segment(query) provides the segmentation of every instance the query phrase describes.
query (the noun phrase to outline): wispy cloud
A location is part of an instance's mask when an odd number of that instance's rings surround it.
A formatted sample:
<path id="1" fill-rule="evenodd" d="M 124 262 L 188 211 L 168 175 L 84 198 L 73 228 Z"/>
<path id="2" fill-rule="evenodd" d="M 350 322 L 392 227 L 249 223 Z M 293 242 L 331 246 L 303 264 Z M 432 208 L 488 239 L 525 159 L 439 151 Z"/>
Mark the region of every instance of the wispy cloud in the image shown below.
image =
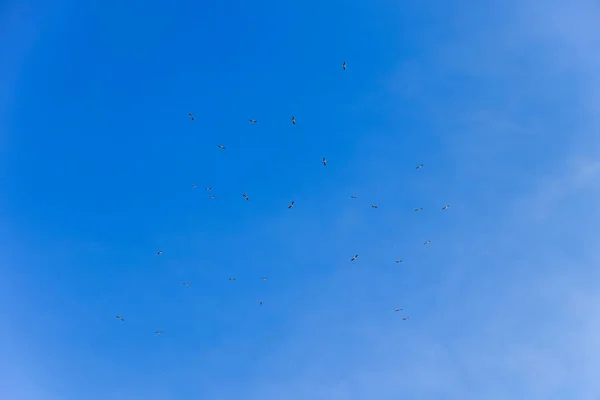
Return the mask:
<path id="1" fill-rule="evenodd" d="M 435 211 L 447 202 L 452 203 L 445 230 L 406 231 L 404 223 L 384 203 L 375 211 L 362 193 L 378 198 L 412 200 L 406 182 L 397 183 L 397 172 L 387 161 L 397 156 L 395 147 L 368 136 L 376 145 L 361 147 L 359 164 L 366 172 L 358 189 L 348 187 L 343 199 L 359 190 L 359 198 L 349 206 L 303 209 L 298 197 L 292 225 L 286 217 L 259 218 L 226 238 L 231 251 L 219 257 L 227 268 L 213 273 L 220 280 L 234 268 L 242 274 L 255 274 L 233 249 L 256 239 L 252 254 L 243 254 L 244 260 L 267 253 L 274 274 L 304 262 L 303 269 L 279 285 L 288 289 L 278 305 L 267 302 L 261 310 L 278 310 L 263 321 L 274 328 L 254 331 L 269 338 L 259 345 L 238 335 L 223 337 L 192 366 L 177 364 L 182 372 L 215 386 L 211 397 L 255 399 L 395 399 L 401 398 L 503 400 L 511 398 L 595 400 L 600 397 L 600 384 L 595 375 L 600 368 L 600 324 L 595 315 L 600 299 L 597 289 L 600 275 L 594 271 L 600 260 L 597 231 L 600 215 L 594 208 L 600 186 L 600 160 L 597 137 L 600 121 L 599 27 L 600 8 L 591 1 L 526 1 L 503 2 L 492 8 L 459 9 L 459 15 L 447 17 L 447 34 L 412 59 L 399 62 L 399 72 L 385 80 L 386 88 L 368 97 L 388 96 L 388 106 L 399 99 L 412 101 L 413 110 L 390 113 L 390 120 L 415 114 L 423 118 L 423 131 L 435 131 L 424 142 L 437 144 L 444 149 L 438 164 Z M 184 381 L 166 366 L 156 365 L 156 380 L 132 375 L 133 384 L 124 379 L 113 391 L 113 398 L 173 396 L 176 384 L 158 377 Z M 425 231 L 444 237 L 425 251 L 420 237 Z M 21 391 L 23 400 L 41 396 L 23 391 L 28 383 L 14 380 L 11 392 Z M 205 249 L 214 246 L 210 238 L 195 239 L 193 247 Z M 413 241 L 417 249 L 407 255 L 398 243 Z M 244 371 L 244 377 L 223 378 L 224 370 Z M 412 319 L 403 321 L 393 308 L 403 306 Z M 236 317 L 236 325 L 256 317 L 247 315 Z M 348 260 L 357 251 L 362 256 L 355 264 Z M 389 259 L 389 265 L 373 267 L 381 259 Z M 406 262 L 395 266 L 394 258 L 405 258 Z M 238 305 L 227 309 L 229 320 Z M 422 192 L 432 189 L 419 181 Z"/>
<path id="2" fill-rule="evenodd" d="M 600 185 L 600 158 L 594 151 L 599 120 L 593 111 L 598 109 L 598 44 L 600 8 L 590 2 L 546 2 L 528 1 L 515 6 L 500 20 L 489 21 L 492 29 L 481 35 L 465 28 L 463 41 L 444 43 L 444 49 L 431 57 L 437 61 L 436 67 L 412 60 L 402 65 L 402 72 L 394 76 L 391 94 L 419 98 L 419 91 L 433 90 L 426 81 L 430 72 L 436 82 L 452 73 L 474 78 L 481 87 L 467 86 L 467 92 L 481 97 L 481 102 L 462 100 L 462 106 L 443 110 L 444 100 L 419 99 L 434 116 L 461 121 L 460 146 L 453 147 L 459 157 L 479 155 L 481 161 L 504 146 L 520 145 L 515 135 L 535 136 L 539 142 L 527 144 L 527 151 L 539 151 L 534 160 L 543 160 L 544 169 L 526 157 L 505 158 L 495 168 L 513 168 L 508 176 L 516 177 L 523 169 L 522 186 L 518 192 L 508 191 L 498 202 L 503 208 L 496 226 L 491 226 L 482 240 L 516 246 L 512 252 L 498 245 L 488 252 L 490 263 L 471 271 L 479 277 L 456 298 L 446 298 L 435 315 L 422 315 L 406 324 L 391 325 L 367 318 L 347 321 L 345 337 L 358 347 L 348 347 L 343 360 L 332 364 L 320 350 L 288 355 L 305 373 L 282 383 L 262 377 L 249 390 L 250 398 L 273 398 L 356 399 L 370 397 L 395 399 L 403 395 L 423 398 L 504 399 L 510 398 L 561 399 L 568 397 L 590 400 L 600 397 L 600 385 L 593 375 L 600 367 L 600 339 L 596 336 L 600 326 L 593 314 L 600 304 L 597 292 L 598 276 L 589 268 L 600 259 L 598 251 L 579 252 L 574 258 L 567 246 L 591 234 L 595 243 L 598 234 L 584 226 L 580 231 L 570 225 L 568 244 L 561 243 L 560 226 L 531 224 L 554 213 L 566 218 L 572 196 L 597 196 Z M 274 355 L 304 345 L 306 331 L 279 344 Z M 594 225 L 600 221 L 598 212 L 590 212 L 579 222 Z M 262 368 L 277 368 L 277 359 L 268 358 Z M 499 95 L 500 101 L 482 95 L 488 89 Z M 547 147 L 543 141 L 560 140 L 559 147 Z M 441 283 L 455 289 L 458 282 Z M 486 163 L 486 172 L 495 167 Z M 336 367 L 340 371 L 329 379 Z"/>
<path id="3" fill-rule="evenodd" d="M 470 288 L 462 303 L 449 300 L 444 310 L 452 316 L 442 322 L 414 320 L 411 324 L 398 325 L 393 328 L 374 325 L 372 320 L 362 321 L 364 326 L 371 326 L 369 334 L 360 333 L 361 321 L 352 321 L 345 327 L 347 337 L 355 339 L 356 347 L 349 347 L 343 352 L 346 362 L 332 361 L 326 350 L 305 349 L 307 358 L 299 354 L 297 348 L 305 348 L 307 336 L 298 336 L 273 350 L 278 354 L 286 354 L 286 362 L 294 365 L 298 375 L 288 380 L 269 379 L 268 374 L 281 367 L 282 357 L 268 358 L 256 366 L 261 373 L 255 386 L 239 388 L 251 398 L 272 398 L 359 399 L 369 395 L 386 400 L 403 396 L 423 396 L 427 398 L 506 399 L 518 395 L 533 399 L 561 399 L 567 393 L 576 398 L 590 400 L 597 398 L 600 388 L 593 374 L 600 366 L 600 340 L 596 335 L 599 325 L 593 316 L 600 302 L 593 286 L 567 274 L 545 278 L 526 273 L 510 276 L 515 283 L 482 282 L 480 288 Z M 535 259 L 522 261 L 519 266 L 524 268 Z M 477 302 L 484 305 L 484 313 L 478 310 Z M 567 263 L 566 267 L 578 268 Z"/>
<path id="4" fill-rule="evenodd" d="M 518 202 L 516 207 L 528 210 L 529 214 L 539 219 L 547 217 L 551 212 L 555 211 L 559 205 L 564 205 L 565 207 L 578 206 L 578 203 L 572 204 L 564 204 L 564 200 L 575 194 L 582 196 L 597 196 L 600 188 L 600 161 L 583 158 L 575 158 L 565 162 L 561 170 L 543 177 L 539 179 L 538 183 L 534 188 L 532 195 Z"/>

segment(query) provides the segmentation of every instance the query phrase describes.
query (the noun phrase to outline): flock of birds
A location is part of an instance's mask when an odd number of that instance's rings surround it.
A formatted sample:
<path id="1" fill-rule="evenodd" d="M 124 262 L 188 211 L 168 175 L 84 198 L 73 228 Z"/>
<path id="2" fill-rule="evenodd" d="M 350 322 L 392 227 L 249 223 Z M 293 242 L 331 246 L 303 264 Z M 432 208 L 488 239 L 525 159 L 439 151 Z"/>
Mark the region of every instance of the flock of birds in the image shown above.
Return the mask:
<path id="1" fill-rule="evenodd" d="M 356 254 L 350 258 L 350 262 L 355 262 L 360 255 Z M 194 121 L 196 117 L 191 113 L 187 113 L 190 120 Z M 327 166 L 327 158 L 323 156 L 322 161 L 323 166 Z M 292 200 L 287 209 L 292 209 L 296 203 Z M 291 116 L 291 124 L 296 125 L 296 121 L 295 116 Z M 440 209 L 443 211 L 447 210 L 451 205 L 447 204 Z M 249 201 L 249 195 L 242 193 L 243 198 L 247 201 Z M 122 317 L 118 315 L 116 317 L 119 321 L 123 322 L 126 320 Z M 251 124 L 258 123 L 256 119 L 248 119 Z M 343 62 L 342 66 L 343 70 L 347 70 L 347 63 Z M 219 150 L 226 150 L 226 147 L 222 145 L 218 145 Z M 416 170 L 423 168 L 424 164 L 420 164 L 416 166 Z M 431 242 L 431 240 L 426 240 L 423 245 L 428 246 Z M 228 281 L 234 282 L 236 281 L 236 277 L 230 277 Z M 154 332 L 157 335 L 162 335 L 163 331 L 159 330 Z M 182 284 L 189 288 L 190 283 L 186 281 Z M 416 212 L 423 210 L 423 207 L 413 209 Z M 402 307 L 394 310 L 396 312 L 403 312 Z M 405 321 L 409 319 L 409 316 L 404 316 L 401 318 Z M 403 259 L 397 259 L 395 263 L 402 263 Z M 374 204 L 370 207 L 377 210 L 378 206 Z M 163 254 L 163 250 L 158 250 L 157 255 Z M 211 191 L 212 187 L 206 187 L 205 191 Z M 266 281 L 268 277 L 264 276 L 260 280 Z M 192 187 L 197 189 L 197 184 L 193 183 Z M 356 195 L 351 195 L 351 199 L 356 199 Z M 209 198 L 214 199 L 215 195 L 209 195 Z M 263 305 L 263 301 L 259 301 L 259 305 Z"/>

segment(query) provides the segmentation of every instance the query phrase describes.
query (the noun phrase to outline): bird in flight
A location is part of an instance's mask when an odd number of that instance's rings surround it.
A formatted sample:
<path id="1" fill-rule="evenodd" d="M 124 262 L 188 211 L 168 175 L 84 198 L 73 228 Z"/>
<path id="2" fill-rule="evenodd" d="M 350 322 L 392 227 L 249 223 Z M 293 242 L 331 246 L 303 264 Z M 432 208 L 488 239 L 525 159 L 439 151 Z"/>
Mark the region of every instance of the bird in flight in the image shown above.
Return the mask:
<path id="1" fill-rule="evenodd" d="M 327 164 L 327 159 L 324 157 L 323 156 L 322 162 L 325 167 Z"/>
<path id="2" fill-rule="evenodd" d="M 163 252 L 164 251 L 160 250 L 157 252 L 157 255 L 161 255 Z"/>
<path id="3" fill-rule="evenodd" d="M 234 277 L 229 278 L 230 281 L 236 281 L 236 278 Z"/>
<path id="4" fill-rule="evenodd" d="M 426 240 L 428 241 L 424 242 L 424 245 L 427 245 L 431 243 L 431 240 Z"/>
<path id="5" fill-rule="evenodd" d="M 395 309 L 395 312 L 399 312 L 403 310 L 402 308 L 398 308 L 400 309 Z"/>
<path id="6" fill-rule="evenodd" d="M 249 122 L 254 123 L 256 123 L 258 121 L 254 119 L 249 119 Z"/>
<path id="7" fill-rule="evenodd" d="M 156 331 L 155 334 L 158 335 L 162 335 L 163 332 L 161 331 Z"/>
<path id="8" fill-rule="evenodd" d="M 354 255 L 351 259 L 351 261 L 354 261 L 358 258 L 358 254 Z"/>
<path id="9" fill-rule="evenodd" d="M 409 317 L 403 317 L 404 322 L 405 321 L 409 319 Z"/>
<path id="10" fill-rule="evenodd" d="M 249 198 L 246 194 L 242 194 L 242 195 L 245 199 L 246 200 L 247 200 L 248 202 Z"/>
<path id="11" fill-rule="evenodd" d="M 397 263 L 401 263 L 404 261 L 401 259 L 394 261 Z"/>
<path id="12" fill-rule="evenodd" d="M 262 305 L 263 303 L 263 301 L 260 301 L 259 305 Z"/>
<path id="13" fill-rule="evenodd" d="M 122 317 L 118 316 L 115 317 L 120 321 L 124 321 L 124 319 Z"/>
<path id="14" fill-rule="evenodd" d="M 193 115 L 194 114 L 188 113 L 189 118 L 192 120 L 194 120 L 195 119 Z"/>
<path id="15" fill-rule="evenodd" d="M 209 195 L 209 198 L 213 199 L 216 197 L 213 195 Z"/>
<path id="16" fill-rule="evenodd" d="M 424 164 L 421 164 L 417 166 L 416 169 L 421 169 L 422 168 Z"/>
<path id="17" fill-rule="evenodd" d="M 292 116 L 291 121 L 293 125 L 296 125 L 296 121 L 294 116 Z"/>
<path id="18" fill-rule="evenodd" d="M 377 205 L 373 205 L 371 206 L 373 209 L 377 209 L 379 207 Z"/>
<path id="19" fill-rule="evenodd" d="M 225 146 L 221 145 L 218 145 L 218 148 L 222 150 L 225 150 Z"/>
<path id="20" fill-rule="evenodd" d="M 194 188 L 197 188 L 197 184 L 192 184 L 193 189 Z"/>
<path id="21" fill-rule="evenodd" d="M 210 187 L 207 187 L 205 190 L 209 191 L 213 188 Z"/>
<path id="22" fill-rule="evenodd" d="M 353 199 L 354 199 L 358 198 L 354 195 L 351 195 L 352 200 Z"/>
<path id="23" fill-rule="evenodd" d="M 266 278 L 268 277 L 264 276 L 260 278 L 262 279 L 261 280 L 265 281 L 268 279 Z"/>
<path id="24" fill-rule="evenodd" d="M 294 203 L 296 202 L 293 201 L 289 204 L 288 209 L 290 209 L 294 207 Z"/>
<path id="25" fill-rule="evenodd" d="M 449 204 L 447 204 L 441 209 L 442 211 L 448 209 L 449 208 Z"/>
<path id="26" fill-rule="evenodd" d="M 414 209 L 415 212 L 420 211 L 423 209 L 421 208 L 418 208 Z"/>
<path id="27" fill-rule="evenodd" d="M 342 65 L 343 70 L 346 70 L 347 66 L 346 62 L 344 61 Z"/>
<path id="28" fill-rule="evenodd" d="M 183 285 L 186 285 L 184 286 L 189 287 L 189 282 L 185 281 L 184 283 L 183 281 Z"/>

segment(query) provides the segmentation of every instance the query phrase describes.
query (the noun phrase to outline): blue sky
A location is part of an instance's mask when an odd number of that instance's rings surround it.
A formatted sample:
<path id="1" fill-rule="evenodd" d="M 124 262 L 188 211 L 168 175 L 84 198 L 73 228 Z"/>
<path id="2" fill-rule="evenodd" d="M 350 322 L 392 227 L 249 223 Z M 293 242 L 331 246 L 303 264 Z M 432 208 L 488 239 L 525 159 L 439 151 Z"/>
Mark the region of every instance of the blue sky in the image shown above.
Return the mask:
<path id="1" fill-rule="evenodd" d="M 420 2 L 265 1 L 253 2 L 138 2 L 10 1 L 0 4 L 0 60 L 0 230 L 3 258 L 0 268 L 0 359 L 0 397 L 14 400 L 65 399 L 388 399 L 597 399 L 600 394 L 596 371 L 600 369 L 598 243 L 600 165 L 598 139 L 600 102 L 599 7 L 590 1 L 560 1 Z M 402 307 L 410 319 L 404 322 L 395 310 Z"/>

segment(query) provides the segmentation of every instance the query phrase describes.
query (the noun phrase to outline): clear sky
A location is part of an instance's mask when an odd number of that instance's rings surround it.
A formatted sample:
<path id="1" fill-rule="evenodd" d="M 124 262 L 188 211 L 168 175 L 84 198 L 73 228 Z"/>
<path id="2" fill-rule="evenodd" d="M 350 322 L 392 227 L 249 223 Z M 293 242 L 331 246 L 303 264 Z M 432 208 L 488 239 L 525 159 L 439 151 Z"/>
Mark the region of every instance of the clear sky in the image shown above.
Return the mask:
<path id="1" fill-rule="evenodd" d="M 0 398 L 10 400 L 230 400 L 565 399 L 600 399 L 599 240 L 600 118 L 600 7 L 592 1 L 339 1 L 138 1 L 6 0 L 0 3 L 0 306 Z"/>

